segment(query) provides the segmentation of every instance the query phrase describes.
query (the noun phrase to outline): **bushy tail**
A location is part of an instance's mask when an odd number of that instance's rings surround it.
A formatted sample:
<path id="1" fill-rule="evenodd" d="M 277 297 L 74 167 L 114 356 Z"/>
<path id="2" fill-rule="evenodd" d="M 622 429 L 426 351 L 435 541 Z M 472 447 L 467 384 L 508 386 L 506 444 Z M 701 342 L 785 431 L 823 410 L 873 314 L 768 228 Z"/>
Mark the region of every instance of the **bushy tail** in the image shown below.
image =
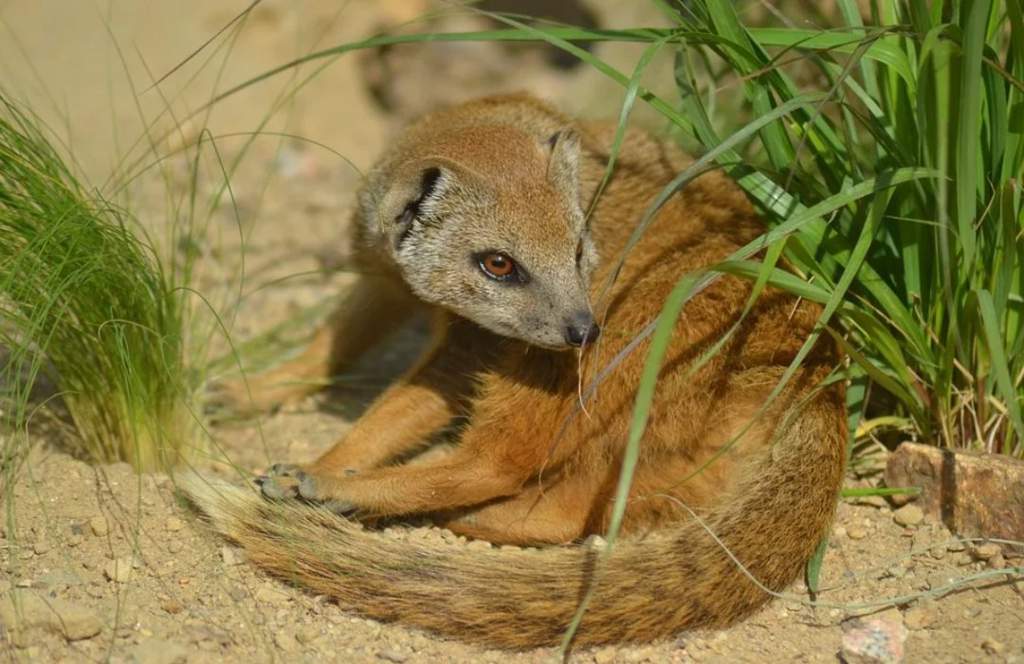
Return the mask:
<path id="1" fill-rule="evenodd" d="M 276 575 L 329 597 L 368 617 L 411 625 L 456 638 L 497 647 L 518 649 L 558 643 L 594 575 L 597 552 L 586 547 L 550 547 L 542 549 L 480 549 L 441 541 L 403 540 L 371 530 L 321 509 L 296 503 L 269 503 L 250 490 L 193 476 L 179 478 L 180 487 L 210 519 L 217 530 L 246 548 L 252 562 Z M 831 522 L 845 458 L 842 407 L 834 393 L 822 393 L 805 405 L 733 495 L 735 500 L 706 516 L 703 522 L 687 521 L 666 537 L 618 543 L 597 574 L 595 594 L 578 633 L 577 645 L 658 639 L 698 626 L 722 626 L 751 612 L 770 598 L 763 588 L 780 591 L 798 575 Z"/>

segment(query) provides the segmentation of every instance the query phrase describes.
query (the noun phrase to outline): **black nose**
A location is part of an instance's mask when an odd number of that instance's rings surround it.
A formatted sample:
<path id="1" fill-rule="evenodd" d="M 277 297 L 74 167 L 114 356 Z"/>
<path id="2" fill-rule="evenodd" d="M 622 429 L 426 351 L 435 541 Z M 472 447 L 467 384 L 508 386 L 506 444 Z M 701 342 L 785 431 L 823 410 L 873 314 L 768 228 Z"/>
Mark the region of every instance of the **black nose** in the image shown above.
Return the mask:
<path id="1" fill-rule="evenodd" d="M 599 337 L 600 329 L 589 312 L 581 312 L 573 317 L 568 323 L 565 329 L 565 340 L 570 346 L 580 347 L 593 342 Z"/>

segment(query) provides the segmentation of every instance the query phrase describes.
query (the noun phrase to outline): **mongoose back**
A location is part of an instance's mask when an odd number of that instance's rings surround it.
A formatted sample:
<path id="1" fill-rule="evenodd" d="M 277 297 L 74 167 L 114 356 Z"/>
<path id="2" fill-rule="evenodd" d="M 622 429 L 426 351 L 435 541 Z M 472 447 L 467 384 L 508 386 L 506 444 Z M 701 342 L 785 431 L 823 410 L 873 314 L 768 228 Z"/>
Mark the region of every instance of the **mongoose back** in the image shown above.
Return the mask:
<path id="1" fill-rule="evenodd" d="M 342 440 L 312 464 L 275 466 L 260 481 L 262 493 L 190 477 L 184 488 L 220 531 L 247 549 L 253 563 L 363 614 L 497 647 L 521 648 L 558 643 L 591 582 L 596 590 L 575 641 L 580 645 L 666 638 L 686 628 L 727 625 L 756 609 L 797 576 L 830 525 L 843 472 L 845 443 L 844 397 L 839 383 L 822 384 L 839 361 L 832 343 L 820 340 L 776 399 L 767 399 L 816 323 L 817 307 L 768 288 L 743 317 L 752 285 L 727 275 L 711 282 L 684 306 L 665 356 L 629 496 L 621 539 L 595 571 L 595 547 L 579 543 L 608 526 L 649 339 L 641 337 L 682 275 L 714 265 L 764 231 L 740 189 L 721 173 L 705 174 L 672 196 L 629 252 L 629 238 L 648 205 L 685 164 L 671 147 L 635 130 L 627 133 L 613 175 L 589 215 L 585 214 L 606 168 L 615 126 L 574 121 L 530 96 L 514 95 L 481 99 L 428 115 L 401 134 L 367 178 L 352 226 L 365 274 L 302 357 L 250 382 L 254 404 L 263 408 L 308 392 L 308 382 L 334 374 L 418 308 L 432 316 L 434 337 L 415 366 L 375 402 Z M 501 544 L 546 545 L 538 549 L 484 548 L 392 538 L 372 529 L 373 520 L 420 515 L 457 533 Z M 447 429 L 453 445 L 423 453 L 429 441 Z"/>

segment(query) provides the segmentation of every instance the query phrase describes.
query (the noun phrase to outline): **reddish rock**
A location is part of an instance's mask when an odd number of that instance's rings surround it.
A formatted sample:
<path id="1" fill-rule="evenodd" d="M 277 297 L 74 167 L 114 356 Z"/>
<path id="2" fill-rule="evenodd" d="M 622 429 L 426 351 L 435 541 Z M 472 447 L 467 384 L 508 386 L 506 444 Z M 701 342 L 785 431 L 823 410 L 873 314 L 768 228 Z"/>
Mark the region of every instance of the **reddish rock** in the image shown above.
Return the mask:
<path id="1" fill-rule="evenodd" d="M 1024 462 L 1007 456 L 946 449 L 904 442 L 889 456 L 885 473 L 885 483 L 891 487 L 920 487 L 921 493 L 916 502 L 927 515 L 940 520 L 954 532 L 965 537 L 985 537 L 1024 541 Z M 1007 545 L 1003 548 L 1008 555 L 1024 554 L 1019 548 Z"/>

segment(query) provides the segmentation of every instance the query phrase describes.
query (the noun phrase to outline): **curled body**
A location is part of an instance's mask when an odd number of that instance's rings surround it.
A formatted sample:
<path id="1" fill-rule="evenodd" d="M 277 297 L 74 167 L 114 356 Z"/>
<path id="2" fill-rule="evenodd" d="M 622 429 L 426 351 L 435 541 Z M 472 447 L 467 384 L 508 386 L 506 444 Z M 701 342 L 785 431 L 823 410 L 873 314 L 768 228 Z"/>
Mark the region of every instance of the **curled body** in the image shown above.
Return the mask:
<path id="1" fill-rule="evenodd" d="M 301 382 L 333 375 L 418 308 L 432 317 L 433 339 L 412 369 L 382 394 L 340 442 L 312 463 L 278 465 L 262 482 L 261 493 L 190 479 L 184 487 L 220 530 L 249 550 L 253 562 L 367 615 L 494 646 L 520 648 L 558 642 L 589 583 L 597 588 L 576 640 L 582 644 L 652 640 L 692 627 L 726 625 L 750 613 L 796 577 L 830 526 L 846 455 L 842 385 L 822 385 L 839 360 L 831 342 L 820 340 L 776 399 L 767 399 L 816 323 L 817 307 L 768 288 L 742 318 L 752 285 L 723 275 L 691 298 L 677 322 L 659 377 L 623 523 L 624 536 L 595 574 L 594 550 L 578 543 L 608 527 L 648 341 L 633 342 L 655 319 L 681 276 L 717 263 L 764 231 L 740 189 L 720 172 L 703 175 L 673 195 L 628 254 L 628 238 L 652 201 L 686 163 L 674 148 L 639 131 L 627 131 L 613 175 L 589 216 L 585 213 L 604 174 L 616 127 L 576 121 L 525 94 L 481 99 L 429 115 L 406 129 L 367 177 L 352 228 L 366 274 L 301 357 L 250 382 L 258 408 L 305 394 Z M 538 550 L 480 549 L 392 540 L 353 521 L 421 514 L 457 533 L 502 544 L 549 545 Z M 447 452 L 418 455 L 429 440 L 454 422 L 460 422 Z M 705 350 L 727 337 L 718 352 L 704 359 Z"/>

